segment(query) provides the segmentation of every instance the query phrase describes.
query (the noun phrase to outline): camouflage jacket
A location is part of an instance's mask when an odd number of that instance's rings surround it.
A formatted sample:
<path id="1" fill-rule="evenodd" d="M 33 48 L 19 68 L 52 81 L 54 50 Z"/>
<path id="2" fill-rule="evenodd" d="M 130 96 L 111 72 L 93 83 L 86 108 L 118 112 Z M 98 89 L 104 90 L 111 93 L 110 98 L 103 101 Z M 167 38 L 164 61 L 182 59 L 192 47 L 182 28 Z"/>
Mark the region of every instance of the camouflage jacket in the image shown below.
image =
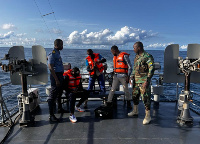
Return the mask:
<path id="1" fill-rule="evenodd" d="M 134 61 L 133 71 L 132 72 L 131 77 L 135 77 L 134 78 L 135 83 L 143 83 L 148 80 L 150 83 L 150 80 L 152 77 L 154 73 L 154 61 L 153 56 L 149 54 L 145 51 L 140 55 L 136 54 Z"/>

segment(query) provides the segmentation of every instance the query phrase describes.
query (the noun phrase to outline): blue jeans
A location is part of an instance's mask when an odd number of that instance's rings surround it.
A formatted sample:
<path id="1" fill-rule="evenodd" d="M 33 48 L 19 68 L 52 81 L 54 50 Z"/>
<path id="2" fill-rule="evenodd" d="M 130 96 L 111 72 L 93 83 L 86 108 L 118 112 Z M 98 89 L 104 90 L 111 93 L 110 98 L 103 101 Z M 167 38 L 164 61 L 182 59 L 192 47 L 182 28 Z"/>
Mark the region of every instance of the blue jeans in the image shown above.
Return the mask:
<path id="1" fill-rule="evenodd" d="M 103 74 L 98 75 L 100 76 L 90 76 L 89 79 L 89 83 L 87 91 L 88 90 L 93 90 L 93 88 L 95 84 L 95 81 L 97 78 L 99 86 L 101 91 L 104 92 L 105 92 L 105 83 Z"/>

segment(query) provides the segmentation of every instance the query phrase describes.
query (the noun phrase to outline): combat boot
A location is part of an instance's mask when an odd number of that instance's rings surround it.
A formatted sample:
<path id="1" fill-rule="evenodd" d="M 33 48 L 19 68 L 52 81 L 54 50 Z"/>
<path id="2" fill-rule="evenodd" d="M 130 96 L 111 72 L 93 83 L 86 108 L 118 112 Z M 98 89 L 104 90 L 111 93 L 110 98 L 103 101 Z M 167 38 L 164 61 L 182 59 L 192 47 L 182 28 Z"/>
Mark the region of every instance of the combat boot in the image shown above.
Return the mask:
<path id="1" fill-rule="evenodd" d="M 56 118 L 54 114 L 53 114 L 49 116 L 49 121 L 52 122 L 58 122 L 61 121 L 57 118 Z"/>
<path id="2" fill-rule="evenodd" d="M 49 112 L 49 121 L 52 122 L 59 122 L 59 119 L 55 117 L 53 107 L 54 107 L 54 103 L 53 100 L 48 100 Z"/>
<path id="3" fill-rule="evenodd" d="M 138 105 L 133 105 L 133 111 L 129 113 L 128 112 L 128 116 L 138 116 Z"/>
<path id="4" fill-rule="evenodd" d="M 150 111 L 151 110 L 145 110 L 145 114 L 146 112 L 145 117 L 144 119 L 143 122 L 144 125 L 149 124 L 151 120 Z"/>

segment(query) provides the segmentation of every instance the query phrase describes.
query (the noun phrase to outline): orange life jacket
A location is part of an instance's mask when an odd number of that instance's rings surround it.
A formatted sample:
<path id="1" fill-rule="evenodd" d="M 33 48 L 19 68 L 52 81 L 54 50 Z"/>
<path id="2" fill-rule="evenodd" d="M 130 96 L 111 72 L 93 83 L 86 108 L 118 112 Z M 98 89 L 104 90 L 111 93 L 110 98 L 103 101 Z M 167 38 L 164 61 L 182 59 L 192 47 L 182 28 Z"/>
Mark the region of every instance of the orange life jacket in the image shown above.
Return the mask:
<path id="1" fill-rule="evenodd" d="M 89 61 L 88 62 L 91 70 L 92 69 L 94 68 L 94 62 L 96 62 L 101 59 L 99 59 L 99 54 L 97 53 L 93 53 L 95 57 L 94 56 L 94 60 L 89 56 L 85 58 Z M 103 64 L 101 63 L 96 63 L 96 65 L 100 73 L 102 73 L 104 69 Z M 93 72 L 89 72 L 90 75 L 94 75 L 95 74 L 95 70 L 91 71 Z"/>
<path id="2" fill-rule="evenodd" d="M 124 55 L 129 55 L 127 56 L 131 55 L 125 52 L 121 52 L 118 56 L 114 56 L 113 58 L 114 70 L 115 73 L 126 73 L 127 75 L 128 71 L 128 65 L 127 65 L 125 60 L 124 59 Z"/>
<path id="3" fill-rule="evenodd" d="M 76 77 L 73 77 L 71 73 L 72 69 L 65 71 L 63 75 L 64 76 L 68 76 L 69 77 L 68 88 L 74 90 L 77 88 L 78 88 L 79 85 L 81 81 L 81 76 L 80 75 L 75 78 Z"/>

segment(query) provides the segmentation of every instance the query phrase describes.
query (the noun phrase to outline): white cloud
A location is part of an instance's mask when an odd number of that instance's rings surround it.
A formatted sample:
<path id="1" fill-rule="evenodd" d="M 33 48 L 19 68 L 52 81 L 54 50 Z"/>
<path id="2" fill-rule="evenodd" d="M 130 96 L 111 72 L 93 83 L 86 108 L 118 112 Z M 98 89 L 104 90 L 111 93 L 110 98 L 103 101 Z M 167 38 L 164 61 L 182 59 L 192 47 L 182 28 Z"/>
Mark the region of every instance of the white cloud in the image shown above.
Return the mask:
<path id="1" fill-rule="evenodd" d="M 80 33 L 77 31 L 72 32 L 69 36 L 67 42 L 69 44 L 74 44 L 93 45 L 109 45 L 118 44 L 123 45 L 127 43 L 132 42 L 143 40 L 153 37 L 157 35 L 157 33 L 153 33 L 152 31 L 148 31 L 135 28 L 126 26 L 124 27 L 123 27 L 113 35 L 112 36 L 113 32 L 111 30 L 107 29 L 97 32 L 92 32 L 88 33 L 87 29 Z"/>
<path id="2" fill-rule="evenodd" d="M 10 31 L 4 34 L 0 34 L 0 40 L 6 39 L 10 39 L 12 35 L 13 38 L 18 37 L 20 38 L 26 35 L 26 33 L 16 34 L 15 35 L 13 31 Z"/>
<path id="3" fill-rule="evenodd" d="M 14 30 L 18 28 L 14 25 L 10 23 L 6 24 L 4 24 L 2 25 L 2 29 L 7 30 Z"/>
<path id="4" fill-rule="evenodd" d="M 148 48 L 166 48 L 168 45 L 173 44 L 175 43 L 173 42 L 169 42 L 171 43 L 160 43 L 150 44 L 147 46 L 145 47 Z"/>
<path id="5" fill-rule="evenodd" d="M 18 37 L 22 37 L 26 35 L 26 33 L 20 33 L 22 34 L 17 34 L 14 36 Z"/>
<path id="6" fill-rule="evenodd" d="M 148 48 L 155 48 L 153 49 L 160 48 L 165 48 L 169 45 L 174 44 L 174 42 L 169 42 L 171 43 L 159 43 L 151 44 L 145 47 Z M 179 49 L 185 49 L 183 50 L 187 49 L 188 45 L 179 45 Z"/>
<path id="7" fill-rule="evenodd" d="M 25 35 L 28 35 L 26 33 L 16 34 L 12 31 L 9 32 L 4 34 L 0 34 L 0 46 L 9 46 L 18 45 L 22 45 L 26 47 L 26 46 L 31 47 L 33 45 L 44 45 L 45 42 L 49 42 L 49 40 L 45 39 L 46 40 L 42 39 L 39 39 L 39 40 L 35 38 L 28 38 L 26 37 L 24 38 Z M 52 44 L 52 41 L 51 42 Z"/>
<path id="8" fill-rule="evenodd" d="M 188 45 L 182 45 L 181 44 L 180 49 L 187 49 Z"/>
<path id="9" fill-rule="evenodd" d="M 53 28 L 51 31 L 52 33 L 57 34 L 61 34 L 63 32 L 61 30 Z"/>
<path id="10" fill-rule="evenodd" d="M 51 43 L 53 42 L 46 39 L 39 39 L 39 40 L 35 38 L 24 38 L 14 37 L 10 39 L 4 39 L 0 41 L 0 46 L 10 46 L 17 45 L 21 45 L 25 47 L 32 47 L 34 45 L 40 45 L 44 46 L 47 44 L 45 43 L 51 42 Z"/>
<path id="11" fill-rule="evenodd" d="M 11 31 L 9 32 L 4 34 L 0 34 L 0 39 L 8 39 L 15 34 L 13 33 L 15 32 Z"/>

